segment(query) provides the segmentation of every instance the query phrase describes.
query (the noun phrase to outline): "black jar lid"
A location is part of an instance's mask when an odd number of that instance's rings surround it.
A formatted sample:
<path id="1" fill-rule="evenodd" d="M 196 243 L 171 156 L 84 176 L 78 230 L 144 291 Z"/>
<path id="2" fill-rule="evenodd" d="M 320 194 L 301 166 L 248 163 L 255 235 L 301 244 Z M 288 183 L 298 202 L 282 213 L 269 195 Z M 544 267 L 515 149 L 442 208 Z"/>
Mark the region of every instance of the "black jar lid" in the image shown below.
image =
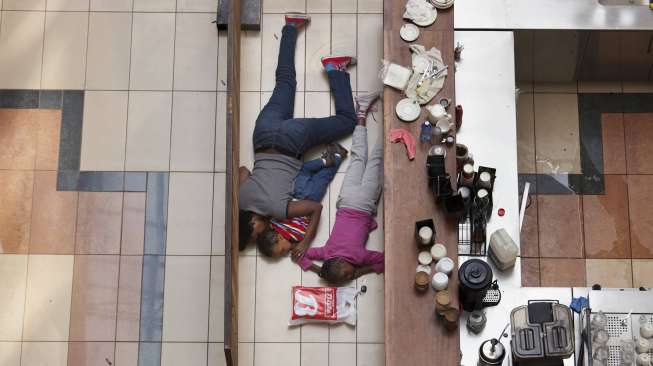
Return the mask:
<path id="1" fill-rule="evenodd" d="M 486 262 L 478 259 L 471 259 L 464 262 L 459 269 L 459 278 L 461 285 L 471 290 L 481 290 L 487 288 L 492 281 L 493 275 L 491 268 Z"/>

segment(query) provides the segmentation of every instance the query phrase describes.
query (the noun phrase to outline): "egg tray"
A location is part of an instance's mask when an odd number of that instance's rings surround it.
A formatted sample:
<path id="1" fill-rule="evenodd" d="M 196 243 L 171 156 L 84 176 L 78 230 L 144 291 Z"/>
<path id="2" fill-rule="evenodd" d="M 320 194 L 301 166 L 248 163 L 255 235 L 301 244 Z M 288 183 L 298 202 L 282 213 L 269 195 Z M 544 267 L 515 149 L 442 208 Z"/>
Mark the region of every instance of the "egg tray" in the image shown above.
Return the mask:
<path id="1" fill-rule="evenodd" d="M 618 313 L 605 313 L 608 319 L 606 329 L 609 335 L 609 339 L 607 344 L 609 353 L 608 366 L 621 366 L 621 349 L 620 345 L 622 340 L 632 340 L 639 337 L 639 322 L 640 316 L 644 315 L 646 317 L 649 324 L 653 324 L 653 314 L 638 314 Z M 653 356 L 653 351 L 648 351 L 652 358 Z M 595 313 L 590 314 L 593 317 Z"/>

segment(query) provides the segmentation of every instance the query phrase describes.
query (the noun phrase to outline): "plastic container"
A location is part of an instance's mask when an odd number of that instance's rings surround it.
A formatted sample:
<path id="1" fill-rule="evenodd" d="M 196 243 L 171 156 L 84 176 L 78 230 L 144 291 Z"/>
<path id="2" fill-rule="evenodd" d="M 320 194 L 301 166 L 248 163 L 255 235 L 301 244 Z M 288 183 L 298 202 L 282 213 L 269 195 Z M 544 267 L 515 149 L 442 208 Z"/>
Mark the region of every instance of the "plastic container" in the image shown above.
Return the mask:
<path id="1" fill-rule="evenodd" d="M 447 253 L 446 247 L 442 244 L 440 243 L 436 243 L 436 244 L 432 246 L 430 250 L 432 258 L 436 262 L 445 257 L 446 257 Z"/>
<path id="2" fill-rule="evenodd" d="M 419 264 L 416 269 L 416 272 L 424 272 L 428 274 L 429 276 L 431 273 L 431 266 L 429 265 L 425 265 Z"/>
<path id="3" fill-rule="evenodd" d="M 422 265 L 430 265 L 432 261 L 433 260 L 430 252 L 428 251 L 423 251 L 418 254 L 418 262 Z"/>
<path id="4" fill-rule="evenodd" d="M 489 256 L 495 264 L 499 270 L 505 270 L 514 266 L 519 252 L 519 248 L 504 228 L 502 228 L 497 230 L 491 235 L 489 247 Z"/>
<path id="5" fill-rule="evenodd" d="M 436 272 L 441 272 L 447 275 L 447 276 L 450 275 L 453 270 L 455 266 L 454 262 L 451 258 L 447 257 L 444 257 L 438 261 L 435 267 Z"/>
<path id="6" fill-rule="evenodd" d="M 445 290 L 447 288 L 448 284 L 448 276 L 445 274 L 441 272 L 436 272 L 433 276 L 431 282 L 432 287 L 437 291 Z"/>
<path id="7" fill-rule="evenodd" d="M 635 344 L 637 353 L 640 354 L 649 352 L 650 348 L 650 341 L 644 338 L 640 338 L 638 339 L 637 339 Z"/>
<path id="8" fill-rule="evenodd" d="M 636 359 L 636 365 L 639 366 L 650 366 L 651 364 L 651 358 L 649 354 L 647 353 L 641 353 L 643 354 L 639 354 Z"/>

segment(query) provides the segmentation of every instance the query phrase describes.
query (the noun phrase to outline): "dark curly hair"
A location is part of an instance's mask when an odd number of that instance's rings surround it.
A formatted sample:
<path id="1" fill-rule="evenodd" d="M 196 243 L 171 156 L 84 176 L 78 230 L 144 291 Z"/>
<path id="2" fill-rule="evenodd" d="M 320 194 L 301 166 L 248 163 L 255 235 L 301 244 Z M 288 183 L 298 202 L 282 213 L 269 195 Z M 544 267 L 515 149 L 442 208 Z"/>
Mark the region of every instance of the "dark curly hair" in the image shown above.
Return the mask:
<path id="1" fill-rule="evenodd" d="M 268 228 L 257 236 L 256 243 L 258 249 L 261 254 L 267 257 L 272 257 L 273 253 L 272 248 L 277 244 L 278 238 L 278 234 L 275 230 L 268 226 Z"/>
<path id="2" fill-rule="evenodd" d="M 341 284 L 347 281 L 343 277 L 342 271 L 346 261 L 340 258 L 331 258 L 323 262 L 319 275 L 322 279 L 323 278 L 328 282 L 334 284 Z"/>
<path id="3" fill-rule="evenodd" d="M 244 210 L 239 210 L 239 250 L 244 250 L 250 240 L 251 236 L 253 232 L 253 226 L 251 221 L 253 214 L 252 212 Z"/>

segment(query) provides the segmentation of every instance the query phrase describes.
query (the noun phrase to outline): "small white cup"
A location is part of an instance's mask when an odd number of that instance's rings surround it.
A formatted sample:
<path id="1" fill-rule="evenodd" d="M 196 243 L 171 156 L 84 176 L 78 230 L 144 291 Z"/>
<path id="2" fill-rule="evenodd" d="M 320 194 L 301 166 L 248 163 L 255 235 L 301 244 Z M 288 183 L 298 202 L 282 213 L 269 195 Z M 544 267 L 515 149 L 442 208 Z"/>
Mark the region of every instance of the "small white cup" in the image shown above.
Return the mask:
<path id="1" fill-rule="evenodd" d="M 438 261 L 435 267 L 436 272 L 441 272 L 447 275 L 450 275 L 454 268 L 454 262 L 451 258 L 447 257 L 444 257 Z"/>
<path id="2" fill-rule="evenodd" d="M 441 272 L 437 272 L 433 275 L 432 279 L 431 284 L 433 288 L 437 291 L 443 290 L 447 288 L 448 284 L 448 276 L 445 274 Z"/>

